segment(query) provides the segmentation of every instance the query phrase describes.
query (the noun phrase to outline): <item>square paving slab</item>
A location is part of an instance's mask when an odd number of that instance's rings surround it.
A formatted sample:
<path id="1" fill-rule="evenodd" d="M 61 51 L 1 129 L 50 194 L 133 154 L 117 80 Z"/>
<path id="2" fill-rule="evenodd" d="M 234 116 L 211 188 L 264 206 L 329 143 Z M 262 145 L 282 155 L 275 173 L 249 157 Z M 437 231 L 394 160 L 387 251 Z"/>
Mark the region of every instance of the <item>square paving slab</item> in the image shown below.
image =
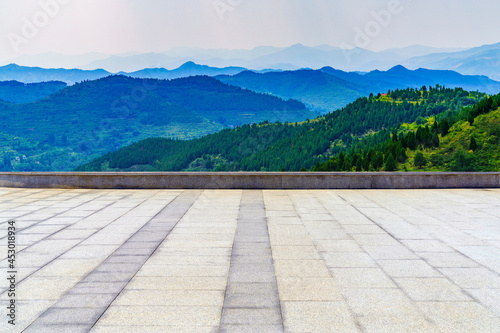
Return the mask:
<path id="1" fill-rule="evenodd" d="M 330 332 L 500 332 L 500 190 L 119 190 L 0 189 L 0 332 Z M 15 227 L 15 263 L 8 260 L 8 226 Z"/>

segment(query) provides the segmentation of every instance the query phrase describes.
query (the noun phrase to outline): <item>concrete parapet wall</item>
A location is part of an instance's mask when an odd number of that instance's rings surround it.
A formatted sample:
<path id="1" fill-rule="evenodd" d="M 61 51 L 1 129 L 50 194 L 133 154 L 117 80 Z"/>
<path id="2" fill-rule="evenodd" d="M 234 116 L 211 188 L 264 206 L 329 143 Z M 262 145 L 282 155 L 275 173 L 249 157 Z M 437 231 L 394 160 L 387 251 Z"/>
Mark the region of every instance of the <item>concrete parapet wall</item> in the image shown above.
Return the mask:
<path id="1" fill-rule="evenodd" d="M 275 173 L 248 172 L 233 173 L 97 173 L 53 172 L 55 173 L 0 173 L 0 187 L 33 188 L 92 189 L 425 189 L 448 188 L 500 188 L 500 172 L 488 173 L 388 173 L 383 172 L 373 173 L 315 173 L 307 172 L 287 173 L 283 172 Z"/>

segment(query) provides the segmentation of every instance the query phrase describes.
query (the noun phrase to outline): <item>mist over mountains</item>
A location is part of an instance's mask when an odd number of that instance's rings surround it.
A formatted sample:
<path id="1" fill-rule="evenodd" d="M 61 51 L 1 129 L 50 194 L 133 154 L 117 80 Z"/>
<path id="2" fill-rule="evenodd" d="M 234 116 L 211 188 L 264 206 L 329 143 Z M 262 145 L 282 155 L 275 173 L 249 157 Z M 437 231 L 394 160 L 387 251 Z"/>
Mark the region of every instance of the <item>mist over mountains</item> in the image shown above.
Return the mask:
<path id="1" fill-rule="evenodd" d="M 94 70 L 103 69 L 111 73 L 130 73 L 140 71 L 146 68 L 156 68 L 175 69 L 190 61 L 212 67 L 236 67 L 257 70 L 273 69 L 288 70 L 295 70 L 303 68 L 319 69 L 326 66 L 346 71 L 371 71 L 376 69 L 385 71 L 397 65 L 402 65 L 410 69 L 426 68 L 428 69 L 453 70 L 459 73 L 469 75 L 484 75 L 496 80 L 500 80 L 500 43 L 466 49 L 442 49 L 418 45 L 375 52 L 360 48 L 349 50 L 327 45 L 311 47 L 298 44 L 287 47 L 279 47 L 263 46 L 248 50 L 204 49 L 194 48 L 175 48 L 163 53 L 133 53 L 117 55 L 107 55 L 100 53 L 92 53 L 81 55 L 44 54 L 35 56 L 22 56 L 9 62 L 28 67 L 61 68 L 71 69 L 76 68 L 87 70 Z"/>

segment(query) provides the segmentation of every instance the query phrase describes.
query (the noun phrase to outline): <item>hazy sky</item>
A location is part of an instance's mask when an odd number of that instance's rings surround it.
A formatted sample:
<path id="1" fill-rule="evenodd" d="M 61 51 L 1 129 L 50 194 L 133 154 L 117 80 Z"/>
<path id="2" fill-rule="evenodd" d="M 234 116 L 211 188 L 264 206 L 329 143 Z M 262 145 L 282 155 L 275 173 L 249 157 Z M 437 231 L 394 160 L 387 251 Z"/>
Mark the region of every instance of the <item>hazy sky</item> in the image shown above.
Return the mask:
<path id="1" fill-rule="evenodd" d="M 418 44 L 439 47 L 469 47 L 500 42 L 500 1 L 496 0 L 266 0 L 27 0 L 0 0 L 0 60 L 12 59 L 24 54 L 40 54 L 50 52 L 66 54 L 78 54 L 92 52 L 115 54 L 130 52 L 163 52 L 178 46 L 209 48 L 249 49 L 260 45 L 287 46 L 297 43 L 313 46 L 322 44 L 355 46 L 359 31 L 369 32 L 367 49 L 377 50 Z M 382 13 L 378 24 L 373 13 Z"/>

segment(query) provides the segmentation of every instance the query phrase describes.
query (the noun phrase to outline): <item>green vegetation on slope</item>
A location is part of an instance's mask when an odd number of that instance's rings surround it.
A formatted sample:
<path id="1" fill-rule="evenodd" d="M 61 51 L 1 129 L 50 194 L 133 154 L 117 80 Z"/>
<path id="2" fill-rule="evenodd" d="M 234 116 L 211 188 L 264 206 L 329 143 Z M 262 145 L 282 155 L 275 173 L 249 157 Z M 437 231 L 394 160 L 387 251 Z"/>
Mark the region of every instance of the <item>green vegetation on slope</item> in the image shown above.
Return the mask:
<path id="1" fill-rule="evenodd" d="M 0 102 L 0 133 L 4 133 L 0 148 L 0 160 L 9 155 L 12 161 L 0 170 L 7 171 L 71 170 L 106 153 L 150 137 L 160 137 L 190 139 L 254 121 L 277 120 L 283 121 L 289 119 L 296 121 L 314 118 L 317 114 L 306 109 L 301 102 L 291 100 L 285 101 L 279 98 L 228 85 L 209 77 L 194 77 L 172 80 L 137 79 L 121 76 L 113 76 L 93 81 L 86 81 L 61 90 L 45 99 L 33 103 L 19 104 Z"/>
<path id="2" fill-rule="evenodd" d="M 391 134 L 381 132 L 377 134 L 381 137 L 386 137 L 385 141 L 378 144 L 353 147 L 347 154 L 342 153 L 323 163 L 317 163 L 312 171 L 439 171 L 500 171 L 500 95 L 485 98 L 475 106 L 465 108 L 458 114 L 443 113 L 427 119 L 427 123 L 420 125 L 416 123 L 402 125 Z"/>
<path id="3" fill-rule="evenodd" d="M 398 90 L 382 95 L 361 98 L 338 111 L 302 123 L 274 123 L 264 122 L 252 125 L 245 125 L 232 130 L 227 129 L 195 140 L 185 141 L 166 139 L 151 139 L 139 142 L 104 156 L 78 168 L 78 171 L 123 170 L 176 171 L 184 170 L 247 171 L 297 171 L 303 169 L 310 169 L 319 163 L 324 163 L 332 157 L 355 148 L 373 147 L 386 141 L 391 129 L 400 125 L 444 113 L 450 116 L 458 114 L 464 106 L 474 104 L 485 96 L 480 93 L 469 93 L 460 88 L 452 89 L 437 86 L 432 88 Z"/>

